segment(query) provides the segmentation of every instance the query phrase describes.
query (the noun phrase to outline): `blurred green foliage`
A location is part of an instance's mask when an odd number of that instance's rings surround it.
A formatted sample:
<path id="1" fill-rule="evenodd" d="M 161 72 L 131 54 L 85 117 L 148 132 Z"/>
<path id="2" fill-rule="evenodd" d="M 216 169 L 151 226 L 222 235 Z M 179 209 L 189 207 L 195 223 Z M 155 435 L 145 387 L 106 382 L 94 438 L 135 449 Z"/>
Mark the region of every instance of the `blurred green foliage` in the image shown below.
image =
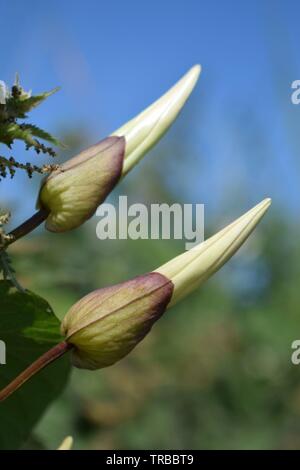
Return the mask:
<path id="1" fill-rule="evenodd" d="M 297 241 L 300 229 L 283 216 L 271 210 L 247 243 L 227 266 L 203 287 L 170 311 L 155 325 L 151 333 L 128 357 L 112 367 L 95 372 L 74 369 L 70 383 L 63 395 L 51 406 L 37 427 L 27 448 L 55 448 L 64 436 L 71 434 L 75 441 L 75 449 L 189 449 L 300 448 L 300 378 L 298 370 L 291 362 L 291 343 L 298 338 L 300 291 L 300 247 Z M 97 218 L 93 218 L 88 224 L 76 231 L 60 235 L 42 232 L 13 245 L 11 251 L 22 283 L 47 299 L 61 319 L 70 306 L 82 296 L 96 288 L 119 282 L 153 269 L 183 250 L 183 241 L 98 241 L 95 232 Z M 129 194 L 129 200 L 152 202 L 180 201 L 180 197 L 167 190 L 160 158 L 155 158 L 157 165 L 147 160 L 139 171 L 120 186 L 119 194 Z M 206 237 L 222 226 L 218 226 L 206 228 Z M 236 217 L 249 208 L 241 207 L 235 213 Z"/>

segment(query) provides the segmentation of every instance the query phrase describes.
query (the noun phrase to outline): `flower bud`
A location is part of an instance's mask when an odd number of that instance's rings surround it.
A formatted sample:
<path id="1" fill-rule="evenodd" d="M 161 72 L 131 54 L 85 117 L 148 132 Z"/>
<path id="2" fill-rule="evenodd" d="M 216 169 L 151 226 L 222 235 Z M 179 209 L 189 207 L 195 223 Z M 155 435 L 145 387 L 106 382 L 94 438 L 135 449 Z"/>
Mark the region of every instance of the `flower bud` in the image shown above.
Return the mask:
<path id="1" fill-rule="evenodd" d="M 117 183 L 143 156 L 164 134 L 176 118 L 192 91 L 198 79 L 200 71 L 200 66 L 194 66 L 188 73 L 163 96 L 140 114 L 116 131 L 108 138 L 82 152 L 65 163 L 58 170 L 53 172 L 43 181 L 38 198 L 38 209 L 46 209 L 49 213 L 46 222 L 46 229 L 55 232 L 62 232 L 76 228 L 91 217 Z"/>
<path id="2" fill-rule="evenodd" d="M 191 250 L 180 255 L 153 272 L 114 286 L 97 290 L 87 295 L 73 306 L 64 318 L 62 325 L 62 332 L 68 342 L 74 346 L 72 358 L 73 364 L 79 368 L 96 369 L 112 365 L 130 352 L 145 336 L 167 308 L 199 286 L 223 265 L 238 249 L 248 237 L 263 216 L 270 204 L 270 199 L 266 199 L 228 226 L 215 235 Z"/>
<path id="3" fill-rule="evenodd" d="M 271 203 L 271 199 L 267 198 L 232 223 L 216 234 L 188 251 L 176 257 L 156 270 L 158 272 L 171 280 L 174 285 L 174 289 L 171 301 L 169 306 L 173 305 L 198 287 L 202 284 L 225 264 L 229 260 L 245 241 L 259 222 L 267 210 Z"/>
<path id="4" fill-rule="evenodd" d="M 67 450 L 71 450 L 73 445 L 73 437 L 71 436 L 67 436 L 60 445 L 57 450 L 63 450 L 63 451 Z"/>
<path id="5" fill-rule="evenodd" d="M 49 213 L 46 222 L 46 228 L 51 231 L 56 232 L 62 232 L 76 228 L 90 218 L 95 212 L 97 208 L 104 200 L 120 179 L 122 172 L 125 148 L 125 140 L 121 137 L 109 137 L 79 154 L 65 163 L 57 170 L 51 173 L 43 183 L 40 191 L 38 204 L 39 208 L 46 209 Z"/>
<path id="6" fill-rule="evenodd" d="M 123 136 L 126 138 L 126 146 L 123 172 L 123 176 L 129 172 L 139 161 L 158 141 L 166 132 L 177 117 L 194 88 L 198 80 L 201 70 L 201 65 L 195 65 L 171 88 L 166 93 L 137 116 L 115 131 L 112 135 Z"/>
<path id="7" fill-rule="evenodd" d="M 111 287 L 99 289 L 87 295 L 73 306 L 66 315 L 62 324 L 62 332 L 68 342 L 76 347 L 72 352 L 72 362 L 76 367 L 90 369 L 99 369 L 113 364 L 129 353 L 145 336 L 151 329 L 153 324 L 164 312 L 171 297 L 173 288 L 172 283 L 159 273 L 150 273 Z"/>

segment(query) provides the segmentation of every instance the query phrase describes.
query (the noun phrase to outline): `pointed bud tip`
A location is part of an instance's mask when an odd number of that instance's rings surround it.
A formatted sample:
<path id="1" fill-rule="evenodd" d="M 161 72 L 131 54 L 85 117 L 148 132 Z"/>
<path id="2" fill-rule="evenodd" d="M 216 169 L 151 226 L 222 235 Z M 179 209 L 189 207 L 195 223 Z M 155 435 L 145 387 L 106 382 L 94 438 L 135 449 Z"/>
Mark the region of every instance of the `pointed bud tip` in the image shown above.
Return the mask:
<path id="1" fill-rule="evenodd" d="M 188 77 L 196 83 L 199 77 L 201 72 L 202 72 L 202 66 L 199 64 L 194 64 L 196 65 L 192 66 L 186 74 L 185 77 L 188 78 Z"/>
<path id="2" fill-rule="evenodd" d="M 199 78 L 202 68 L 200 64 L 196 64 L 189 69 L 174 86 L 175 87 L 180 84 L 180 85 L 184 82 L 185 82 L 192 88 L 194 87 Z"/>
<path id="3" fill-rule="evenodd" d="M 174 305 L 179 300 L 184 297 L 197 288 L 217 271 L 230 259 L 246 240 L 255 228 L 268 209 L 271 203 L 271 198 L 266 198 L 232 223 L 192 249 L 176 257 L 159 268 L 154 272 L 159 272 L 172 281 L 174 285 L 174 289 L 171 301 L 169 306 Z"/>
<path id="4" fill-rule="evenodd" d="M 266 198 L 263 200 L 243 215 L 235 222 L 237 222 L 240 220 L 244 219 L 245 221 L 249 218 L 250 220 L 252 217 L 252 222 L 251 226 L 256 226 L 258 222 L 259 222 L 266 212 L 270 206 L 272 202 L 272 198 Z"/>
<path id="5" fill-rule="evenodd" d="M 124 166 L 122 176 L 126 175 L 139 161 L 161 138 L 167 131 L 179 114 L 193 90 L 198 80 L 201 69 L 200 65 L 195 65 L 187 72 L 165 93 L 158 99 L 111 135 L 123 135 L 126 139 L 126 148 Z"/>

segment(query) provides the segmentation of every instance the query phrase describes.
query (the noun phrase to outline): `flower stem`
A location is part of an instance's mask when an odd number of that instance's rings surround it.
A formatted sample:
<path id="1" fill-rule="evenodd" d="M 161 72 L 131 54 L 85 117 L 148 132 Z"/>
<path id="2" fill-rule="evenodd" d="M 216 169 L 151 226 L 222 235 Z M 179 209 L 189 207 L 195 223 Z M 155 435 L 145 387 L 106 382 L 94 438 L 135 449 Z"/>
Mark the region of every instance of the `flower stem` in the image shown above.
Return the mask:
<path id="1" fill-rule="evenodd" d="M 16 391 L 32 377 L 39 372 L 48 365 L 63 355 L 70 350 L 73 346 L 65 341 L 63 341 L 52 348 L 41 356 L 28 367 L 3 389 L 0 392 L 0 402 L 3 401 L 11 395 Z"/>
<path id="2" fill-rule="evenodd" d="M 20 238 L 26 235 L 32 231 L 37 227 L 44 221 L 45 221 L 49 213 L 46 209 L 42 209 L 37 212 L 34 215 L 8 234 L 10 238 L 11 239 L 7 241 L 7 246 L 14 242 Z"/>

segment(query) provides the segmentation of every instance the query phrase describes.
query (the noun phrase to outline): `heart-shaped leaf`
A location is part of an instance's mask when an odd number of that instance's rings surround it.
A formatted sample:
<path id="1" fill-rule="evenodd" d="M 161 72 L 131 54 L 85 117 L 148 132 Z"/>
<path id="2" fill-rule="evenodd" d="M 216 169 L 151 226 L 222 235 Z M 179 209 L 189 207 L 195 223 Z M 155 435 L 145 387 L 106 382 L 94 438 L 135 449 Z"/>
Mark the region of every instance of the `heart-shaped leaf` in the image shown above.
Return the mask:
<path id="1" fill-rule="evenodd" d="M 1 389 L 41 355 L 62 340 L 59 321 L 46 301 L 40 297 L 30 292 L 21 293 L 7 281 L 0 281 L 0 341 L 2 346 L 0 360 L 0 385 Z M 48 406 L 59 394 L 63 389 L 67 381 L 70 369 L 68 357 L 62 357 L 32 378 L 10 397 L 0 404 L 0 449 L 18 449 L 29 436 L 33 428 Z M 7 364 L 1 364 L 4 360 L 5 358 Z"/>

